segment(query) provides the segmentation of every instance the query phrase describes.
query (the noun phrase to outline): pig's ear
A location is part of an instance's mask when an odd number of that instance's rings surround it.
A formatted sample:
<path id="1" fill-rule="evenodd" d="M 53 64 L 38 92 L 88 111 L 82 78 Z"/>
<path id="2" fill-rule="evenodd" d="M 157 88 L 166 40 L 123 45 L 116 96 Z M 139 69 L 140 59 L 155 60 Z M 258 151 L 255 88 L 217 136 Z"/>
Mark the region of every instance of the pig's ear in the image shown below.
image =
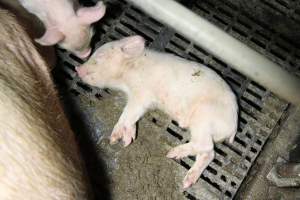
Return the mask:
<path id="1" fill-rule="evenodd" d="M 121 40 L 121 48 L 122 52 L 123 52 L 129 56 L 134 56 L 132 57 L 139 56 L 144 52 L 145 46 L 145 41 L 143 37 L 136 35 L 138 36 L 133 36 L 125 38 Z"/>
<path id="2" fill-rule="evenodd" d="M 47 28 L 45 33 L 44 34 L 41 38 L 35 39 L 36 42 L 42 45 L 46 46 L 50 46 L 58 43 L 63 40 L 64 40 L 65 37 L 63 33 L 61 32 L 56 28 Z"/>
<path id="3" fill-rule="evenodd" d="M 77 16 L 79 20 L 82 24 L 88 25 L 93 23 L 101 19 L 104 15 L 106 10 L 106 6 L 104 5 L 102 1 L 99 1 L 95 6 L 91 7 L 83 7 L 78 9 L 76 13 Z"/>

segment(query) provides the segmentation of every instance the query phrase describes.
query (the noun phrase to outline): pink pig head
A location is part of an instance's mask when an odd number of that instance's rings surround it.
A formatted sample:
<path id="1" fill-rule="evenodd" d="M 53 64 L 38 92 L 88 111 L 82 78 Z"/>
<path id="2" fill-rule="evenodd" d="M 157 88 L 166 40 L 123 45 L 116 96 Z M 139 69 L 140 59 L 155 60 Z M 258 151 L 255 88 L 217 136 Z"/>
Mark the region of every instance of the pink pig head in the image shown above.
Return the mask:
<path id="1" fill-rule="evenodd" d="M 121 79 L 122 74 L 126 68 L 127 70 L 127 65 L 131 65 L 135 60 L 140 58 L 144 55 L 145 47 L 145 41 L 143 37 L 137 35 L 124 38 L 123 39 L 107 43 L 97 49 L 87 62 L 81 66 L 76 68 L 77 73 L 82 80 L 87 83 L 94 86 L 100 87 L 104 85 L 108 82 Z"/>
<path id="2" fill-rule="evenodd" d="M 46 28 L 46 31 L 43 36 L 35 41 L 42 45 L 48 46 L 57 44 L 61 47 L 71 52 L 77 56 L 81 58 L 85 58 L 89 56 L 91 52 L 90 42 L 94 32 L 93 27 L 92 29 L 91 24 L 99 20 L 104 16 L 106 9 L 105 5 L 100 0 L 95 6 L 91 7 L 82 7 L 77 10 L 73 15 L 66 19 L 62 22 L 60 21 L 59 23 L 54 21 L 47 24 L 45 24 Z"/>

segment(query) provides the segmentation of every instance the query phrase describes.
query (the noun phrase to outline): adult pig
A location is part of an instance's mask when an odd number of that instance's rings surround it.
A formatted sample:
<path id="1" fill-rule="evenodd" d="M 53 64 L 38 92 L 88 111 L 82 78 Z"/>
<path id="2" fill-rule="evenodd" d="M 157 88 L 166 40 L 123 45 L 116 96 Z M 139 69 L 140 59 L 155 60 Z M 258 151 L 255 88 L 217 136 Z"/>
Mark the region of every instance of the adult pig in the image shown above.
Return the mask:
<path id="1" fill-rule="evenodd" d="M 105 5 L 100 0 L 94 7 L 80 7 L 77 0 L 19 0 L 20 3 L 31 13 L 37 16 L 44 24 L 46 30 L 43 36 L 35 41 L 43 45 L 52 45 L 57 44 L 61 47 L 70 51 L 76 55 L 81 58 L 85 58 L 89 55 L 91 51 L 90 44 L 91 39 L 94 33 L 91 24 L 97 21 L 103 17 L 105 13 L 106 9 Z"/>
<path id="2" fill-rule="evenodd" d="M 0 0 L 0 7 L 9 11 L 14 14 L 14 15 L 17 19 L 18 23 L 24 28 L 26 32 L 32 40 L 41 36 L 45 32 L 43 24 L 36 16 L 30 13 L 22 6 L 18 0 Z M 34 43 L 37 48 L 38 51 L 41 55 L 48 65 L 49 67 L 54 68 L 56 65 L 56 59 L 55 50 L 53 46 L 45 46 L 41 45 L 38 43 Z"/>
<path id="3" fill-rule="evenodd" d="M 11 14 L 7 10 L 0 9 L 0 159 L 0 199 L 7 200 L 14 200 L 19 199 L 32 200 L 45 199 L 49 200 L 68 199 L 90 199 L 90 193 L 84 170 L 84 166 L 79 154 L 75 139 L 64 114 L 56 92 L 47 66 L 34 47 L 26 33 Z"/>

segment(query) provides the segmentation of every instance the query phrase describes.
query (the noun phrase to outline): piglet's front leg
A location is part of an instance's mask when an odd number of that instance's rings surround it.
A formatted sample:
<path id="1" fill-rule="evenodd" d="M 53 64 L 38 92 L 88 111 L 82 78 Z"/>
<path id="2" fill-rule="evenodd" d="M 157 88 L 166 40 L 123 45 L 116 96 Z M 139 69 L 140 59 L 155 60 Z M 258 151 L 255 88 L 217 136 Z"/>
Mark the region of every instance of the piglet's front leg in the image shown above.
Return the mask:
<path id="1" fill-rule="evenodd" d="M 136 123 L 139 119 L 146 111 L 149 104 L 141 98 L 134 97 L 136 98 L 130 98 L 129 97 L 128 102 L 123 111 L 117 123 L 114 127 L 111 136 L 110 140 L 110 144 L 114 144 L 117 143 L 119 139 L 122 139 L 125 147 L 129 145 L 136 137 Z"/>

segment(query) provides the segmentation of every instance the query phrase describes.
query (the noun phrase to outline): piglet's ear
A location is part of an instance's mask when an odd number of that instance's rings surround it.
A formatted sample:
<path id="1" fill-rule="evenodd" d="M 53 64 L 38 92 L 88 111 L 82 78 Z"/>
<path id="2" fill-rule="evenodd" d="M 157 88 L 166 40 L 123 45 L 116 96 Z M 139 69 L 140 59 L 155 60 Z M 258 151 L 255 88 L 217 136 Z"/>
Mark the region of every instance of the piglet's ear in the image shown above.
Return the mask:
<path id="1" fill-rule="evenodd" d="M 45 33 L 44 34 L 41 38 L 35 39 L 36 42 L 42 45 L 47 46 L 55 45 L 56 44 L 63 40 L 64 40 L 65 37 L 63 33 L 61 32 L 56 28 L 47 28 Z"/>
<path id="2" fill-rule="evenodd" d="M 106 7 L 101 0 L 100 2 L 99 0 L 95 6 L 91 7 L 83 7 L 78 9 L 76 13 L 77 16 L 79 20 L 82 24 L 88 25 L 93 23 L 101 19 L 104 15 L 106 11 Z"/>
<path id="3" fill-rule="evenodd" d="M 139 56 L 144 52 L 145 46 L 145 41 L 143 37 L 137 35 L 135 36 L 127 37 L 121 40 L 121 48 L 122 52 L 130 56 L 136 57 L 134 56 Z"/>

